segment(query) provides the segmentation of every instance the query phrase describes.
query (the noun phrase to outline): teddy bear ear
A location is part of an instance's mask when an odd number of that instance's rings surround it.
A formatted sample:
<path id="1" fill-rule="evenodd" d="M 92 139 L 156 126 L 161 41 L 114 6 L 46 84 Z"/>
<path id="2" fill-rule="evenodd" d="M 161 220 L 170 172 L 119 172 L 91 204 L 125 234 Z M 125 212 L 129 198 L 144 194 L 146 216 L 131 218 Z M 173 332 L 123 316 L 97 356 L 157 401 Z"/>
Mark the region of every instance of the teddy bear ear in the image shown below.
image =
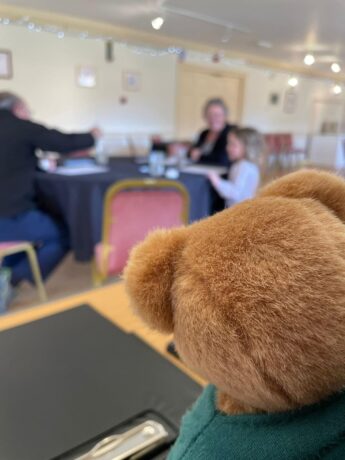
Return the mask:
<path id="1" fill-rule="evenodd" d="M 259 195 L 261 197 L 273 196 L 280 197 L 295 198 L 299 199 L 308 198 L 314 199 L 320 202 L 331 210 L 345 223 L 345 180 L 331 173 L 314 170 L 302 170 L 288 175 L 287 175 L 275 181 L 263 188 Z"/>
<path id="2" fill-rule="evenodd" d="M 175 270 L 178 258 L 184 246 L 187 229 L 183 228 L 171 230 L 158 230 L 152 233 L 141 243 L 136 246 L 131 252 L 129 260 L 124 273 L 124 277 L 127 291 L 130 299 L 131 305 L 150 326 L 162 332 L 169 333 L 173 332 L 173 313 L 171 292 L 175 274 Z"/>

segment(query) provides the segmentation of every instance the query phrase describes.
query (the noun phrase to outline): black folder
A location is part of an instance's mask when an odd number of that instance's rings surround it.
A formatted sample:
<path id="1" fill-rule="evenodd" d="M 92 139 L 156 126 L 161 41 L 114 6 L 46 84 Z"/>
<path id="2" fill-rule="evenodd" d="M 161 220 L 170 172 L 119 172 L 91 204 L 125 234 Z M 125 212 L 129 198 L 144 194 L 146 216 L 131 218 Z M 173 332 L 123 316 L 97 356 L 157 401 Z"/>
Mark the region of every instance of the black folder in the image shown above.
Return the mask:
<path id="1" fill-rule="evenodd" d="M 170 427 L 178 427 L 182 415 L 192 404 L 201 392 L 201 387 L 173 365 L 135 336 L 122 331 L 88 306 L 84 305 L 16 328 L 0 332 L 0 460 L 46 460 L 61 458 L 67 453 L 118 426 L 128 425 L 128 421 L 148 412 L 153 412 L 166 419 Z"/>

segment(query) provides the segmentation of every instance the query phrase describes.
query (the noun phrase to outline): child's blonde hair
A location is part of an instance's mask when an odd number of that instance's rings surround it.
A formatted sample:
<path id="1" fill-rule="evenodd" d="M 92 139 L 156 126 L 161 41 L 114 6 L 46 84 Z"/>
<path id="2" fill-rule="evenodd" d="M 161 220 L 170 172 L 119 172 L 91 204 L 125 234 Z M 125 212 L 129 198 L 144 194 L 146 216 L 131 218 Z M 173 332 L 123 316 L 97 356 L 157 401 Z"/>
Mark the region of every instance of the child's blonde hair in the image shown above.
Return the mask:
<path id="1" fill-rule="evenodd" d="M 262 134 L 255 129 L 246 127 L 247 128 L 237 128 L 233 130 L 230 134 L 235 136 L 241 141 L 244 146 L 244 157 L 249 160 L 255 163 L 259 163 L 261 159 L 265 152 L 266 148 L 264 138 Z"/>

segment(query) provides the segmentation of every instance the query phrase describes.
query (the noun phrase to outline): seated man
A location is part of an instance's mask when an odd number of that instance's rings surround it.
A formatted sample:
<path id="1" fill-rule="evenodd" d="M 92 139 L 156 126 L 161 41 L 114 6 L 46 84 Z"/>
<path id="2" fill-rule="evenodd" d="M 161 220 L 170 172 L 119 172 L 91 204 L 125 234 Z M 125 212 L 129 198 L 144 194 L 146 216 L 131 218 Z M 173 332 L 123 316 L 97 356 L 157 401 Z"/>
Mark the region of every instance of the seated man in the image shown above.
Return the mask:
<path id="1" fill-rule="evenodd" d="M 3 91 L 0 95 L 0 242 L 24 240 L 35 244 L 43 278 L 47 277 L 61 260 L 68 250 L 68 238 L 62 225 L 53 220 L 50 216 L 38 209 L 35 202 L 34 183 L 34 177 L 37 164 L 36 149 L 51 151 L 67 154 L 73 151 L 91 148 L 100 134 L 98 129 L 82 134 L 64 134 L 56 130 L 50 129 L 30 121 L 30 111 L 25 101 L 13 94 Z M 11 256 L 6 259 L 4 265 L 10 267 L 12 271 L 12 285 L 16 285 L 23 280 L 32 281 L 30 269 L 25 256 Z"/>

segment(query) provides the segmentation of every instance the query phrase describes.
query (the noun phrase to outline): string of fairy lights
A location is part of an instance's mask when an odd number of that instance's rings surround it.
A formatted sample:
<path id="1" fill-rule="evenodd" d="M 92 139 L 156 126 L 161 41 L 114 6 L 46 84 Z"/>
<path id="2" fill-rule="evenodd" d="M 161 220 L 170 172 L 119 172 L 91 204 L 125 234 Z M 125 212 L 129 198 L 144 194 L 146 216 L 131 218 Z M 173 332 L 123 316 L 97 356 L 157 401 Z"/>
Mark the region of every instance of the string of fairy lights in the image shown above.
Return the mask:
<path id="1" fill-rule="evenodd" d="M 185 61 L 188 55 L 188 60 L 201 63 L 220 63 L 224 66 L 229 67 L 235 67 L 244 66 L 266 71 L 271 74 L 276 73 L 268 68 L 264 68 L 241 59 L 231 59 L 225 55 L 225 51 L 219 50 L 211 53 L 189 50 L 179 46 L 156 47 L 151 45 L 130 43 L 117 37 L 110 35 L 97 34 L 89 31 L 63 27 L 55 24 L 45 24 L 35 20 L 28 16 L 18 18 L 0 17 L 0 26 L 4 27 L 15 26 L 24 28 L 33 33 L 46 33 L 54 35 L 59 39 L 72 38 L 76 38 L 82 40 L 93 40 L 100 41 L 104 43 L 111 42 L 114 46 L 124 47 L 135 54 L 140 55 L 145 55 L 153 57 L 160 57 L 170 55 L 175 55 L 181 61 Z M 341 84 L 332 82 L 331 79 L 318 79 L 328 82 L 331 86 L 331 92 L 335 95 L 339 95 L 343 92 L 343 88 Z M 294 90 L 299 84 L 299 78 L 295 75 L 287 75 L 287 85 Z"/>
<path id="2" fill-rule="evenodd" d="M 58 26 L 53 24 L 43 24 L 33 20 L 28 16 L 26 16 L 21 18 L 11 19 L 7 17 L 0 18 L 0 25 L 5 26 L 14 26 L 26 28 L 29 31 L 35 33 L 39 33 L 43 32 L 55 35 L 58 39 L 71 38 L 78 38 L 82 40 L 95 40 L 105 42 L 111 41 L 115 45 L 123 46 L 138 54 L 146 54 L 155 57 L 164 56 L 170 54 L 182 55 L 185 51 L 182 47 L 171 46 L 164 48 L 160 48 L 151 46 L 131 44 L 124 40 L 120 40 L 114 36 L 108 35 L 97 34 L 84 30 L 80 30 Z"/>

